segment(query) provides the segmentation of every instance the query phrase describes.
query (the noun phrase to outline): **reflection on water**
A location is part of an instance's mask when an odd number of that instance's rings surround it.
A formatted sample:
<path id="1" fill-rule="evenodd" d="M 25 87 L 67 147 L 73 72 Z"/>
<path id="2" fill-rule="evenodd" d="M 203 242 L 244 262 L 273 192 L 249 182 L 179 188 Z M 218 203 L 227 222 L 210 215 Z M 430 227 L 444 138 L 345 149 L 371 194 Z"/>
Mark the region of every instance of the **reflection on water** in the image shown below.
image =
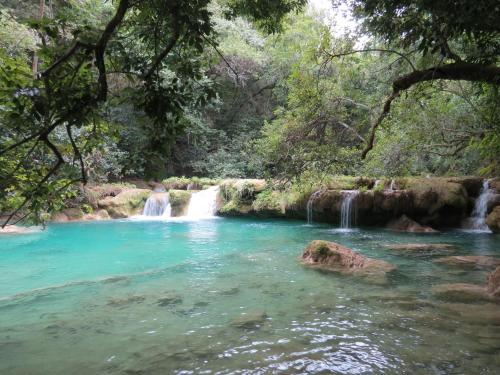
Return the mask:
<path id="1" fill-rule="evenodd" d="M 487 271 L 478 269 L 465 270 L 434 263 L 440 255 L 398 253 L 384 246 L 391 243 L 447 243 L 456 247 L 453 255 L 471 254 L 500 256 L 500 236 L 455 231 L 429 235 L 395 233 L 383 230 L 335 231 L 324 225 L 303 226 L 300 222 L 219 219 L 194 222 L 131 221 L 54 225 L 30 241 L 25 237 L 0 238 L 0 374 L 143 374 L 234 373 L 257 374 L 267 373 L 412 374 L 498 374 L 500 367 L 500 305 L 489 302 L 460 303 L 436 298 L 430 291 L 434 285 L 460 282 L 484 284 Z M 297 258 L 312 238 L 337 241 L 366 255 L 393 263 L 398 267 L 385 286 L 374 285 L 353 277 L 318 272 L 298 265 Z"/>

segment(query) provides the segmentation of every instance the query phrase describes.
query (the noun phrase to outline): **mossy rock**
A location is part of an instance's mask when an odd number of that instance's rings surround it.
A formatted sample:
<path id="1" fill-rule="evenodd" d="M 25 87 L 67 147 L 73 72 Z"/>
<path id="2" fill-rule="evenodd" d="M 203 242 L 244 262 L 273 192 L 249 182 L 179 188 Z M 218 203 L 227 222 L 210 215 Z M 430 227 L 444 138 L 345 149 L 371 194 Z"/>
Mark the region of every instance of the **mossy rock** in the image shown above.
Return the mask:
<path id="1" fill-rule="evenodd" d="M 486 223 L 492 232 L 496 233 L 500 233 L 500 206 L 496 206 L 489 215 L 488 215 L 486 219 Z"/>
<path id="2" fill-rule="evenodd" d="M 169 200 L 172 210 L 172 216 L 184 216 L 187 212 L 188 207 L 192 192 L 193 191 L 179 190 L 169 190 Z"/>
<path id="3" fill-rule="evenodd" d="M 164 186 L 166 190 L 188 190 L 188 187 L 191 187 L 190 191 L 191 190 L 203 189 L 207 187 L 213 186 L 219 184 L 220 180 L 210 178 L 200 177 L 192 177 L 190 178 L 182 176 L 183 177 L 171 177 L 166 179 L 162 181 L 162 185 Z"/>
<path id="4" fill-rule="evenodd" d="M 444 208 L 453 210 L 457 212 L 466 212 L 468 207 L 468 196 L 467 191 L 461 183 L 445 178 L 412 178 L 407 180 L 408 189 L 414 193 L 415 198 L 414 205 L 417 210 L 431 215 Z"/>
<path id="5" fill-rule="evenodd" d="M 98 206 L 106 210 L 112 218 L 125 218 L 134 215 L 139 214 L 142 210 L 147 199 L 153 192 L 147 189 L 129 189 L 123 191 L 114 197 L 106 197 L 98 202 Z"/>
<path id="6" fill-rule="evenodd" d="M 103 199 L 107 197 L 113 197 L 118 195 L 123 191 L 136 188 L 137 186 L 133 184 L 129 183 L 104 183 L 106 184 L 94 185 L 87 185 L 84 189 L 84 194 L 87 201 L 94 209 L 98 207 L 98 202 Z"/>

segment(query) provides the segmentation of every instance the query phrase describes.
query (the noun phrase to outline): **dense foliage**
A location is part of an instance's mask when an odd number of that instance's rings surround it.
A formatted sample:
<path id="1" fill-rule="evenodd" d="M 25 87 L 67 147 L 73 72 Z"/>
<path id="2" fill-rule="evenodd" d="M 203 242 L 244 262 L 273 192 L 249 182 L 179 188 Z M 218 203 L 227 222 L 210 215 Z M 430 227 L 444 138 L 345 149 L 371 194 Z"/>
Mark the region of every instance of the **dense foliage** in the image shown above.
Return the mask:
<path id="1" fill-rule="evenodd" d="M 154 0 L 128 1 L 79 0 L 42 2 L 0 0 L 0 210 L 9 219 L 28 216 L 39 222 L 45 213 L 58 209 L 64 200 L 79 193 L 77 183 L 114 181 L 128 178 L 159 179 L 174 175 L 223 177 L 265 177 L 291 179 L 317 179 L 333 174 L 364 174 L 369 176 L 472 174 L 494 175 L 500 172 L 499 58 L 500 54 L 499 9 L 495 1 L 426 1 L 346 0 L 363 29 L 345 36 L 304 5 L 304 0 L 245 1 L 241 0 L 158 1 Z"/>

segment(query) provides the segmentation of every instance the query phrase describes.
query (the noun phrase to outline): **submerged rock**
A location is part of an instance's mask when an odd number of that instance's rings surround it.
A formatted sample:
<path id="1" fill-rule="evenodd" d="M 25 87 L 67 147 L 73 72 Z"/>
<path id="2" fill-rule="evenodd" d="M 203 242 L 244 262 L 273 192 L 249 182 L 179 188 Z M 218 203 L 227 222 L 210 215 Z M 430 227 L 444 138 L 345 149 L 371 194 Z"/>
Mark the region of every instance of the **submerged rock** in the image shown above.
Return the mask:
<path id="1" fill-rule="evenodd" d="M 500 258 L 493 257 L 489 256 L 450 256 L 446 257 L 440 258 L 434 261 L 436 263 L 445 264 L 451 266 L 457 266 L 467 268 L 482 268 L 491 269 L 500 266 Z"/>
<path id="2" fill-rule="evenodd" d="M 233 319 L 230 324 L 235 327 L 245 329 L 259 328 L 263 324 L 267 318 L 267 314 L 263 311 L 252 311 L 241 315 Z"/>
<path id="3" fill-rule="evenodd" d="M 450 244 L 432 243 L 411 243 L 407 244 L 387 244 L 384 246 L 390 249 L 394 250 L 413 253 L 423 253 L 446 252 L 451 252 L 455 250 L 455 246 Z"/>
<path id="4" fill-rule="evenodd" d="M 109 300 L 107 304 L 110 306 L 118 307 L 122 307 L 133 303 L 139 303 L 143 302 L 146 298 L 143 296 L 137 295 L 133 295 L 125 298 L 118 298 Z"/>
<path id="5" fill-rule="evenodd" d="M 29 227 L 25 227 L 14 225 L 8 225 L 4 227 L 5 228 L 0 227 L 0 235 L 3 234 L 21 234 L 32 233 L 36 231 L 35 229 Z"/>
<path id="6" fill-rule="evenodd" d="M 485 287 L 478 285 L 462 283 L 455 283 L 453 284 L 444 284 L 438 285 L 432 288 L 432 293 L 438 297 L 447 300 L 458 302 L 469 302 L 485 300 L 489 301 L 493 299 L 491 295 L 487 291 Z"/>
<path id="7" fill-rule="evenodd" d="M 391 221 L 387 224 L 387 228 L 396 231 L 410 232 L 419 233 L 433 233 L 438 232 L 431 227 L 422 225 L 405 215 L 403 215 L 398 219 Z"/>
<path id="8" fill-rule="evenodd" d="M 488 293 L 494 297 L 499 298 L 500 298 L 500 267 L 498 267 L 488 276 L 487 281 L 487 289 Z"/>
<path id="9" fill-rule="evenodd" d="M 496 233 L 500 233 L 500 206 L 496 206 L 489 215 L 488 215 L 486 219 L 486 223 L 492 232 Z"/>
<path id="10" fill-rule="evenodd" d="M 385 277 L 387 273 L 393 271 L 396 267 L 390 263 L 380 260 L 369 258 L 359 254 L 348 248 L 333 242 L 315 240 L 310 243 L 305 250 L 301 258 L 302 263 L 312 267 L 329 271 L 366 276 L 380 276 Z"/>
<path id="11" fill-rule="evenodd" d="M 163 307 L 174 305 L 181 303 L 182 303 L 182 297 L 179 295 L 175 294 L 171 294 L 157 300 L 157 305 Z"/>
<path id="12" fill-rule="evenodd" d="M 447 311 L 446 316 L 451 315 L 447 312 L 452 312 L 454 316 L 467 322 L 475 324 L 484 325 L 492 324 L 493 325 L 500 325 L 500 305 L 491 303 L 480 304 L 482 305 L 463 303 L 445 303 L 440 305 L 441 308 Z"/>

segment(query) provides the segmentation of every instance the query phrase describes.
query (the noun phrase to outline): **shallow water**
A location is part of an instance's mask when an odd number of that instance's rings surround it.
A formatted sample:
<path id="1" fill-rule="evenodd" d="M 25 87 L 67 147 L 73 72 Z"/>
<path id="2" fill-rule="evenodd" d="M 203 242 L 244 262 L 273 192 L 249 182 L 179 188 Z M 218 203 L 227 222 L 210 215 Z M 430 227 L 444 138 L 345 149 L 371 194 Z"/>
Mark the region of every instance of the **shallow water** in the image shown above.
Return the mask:
<path id="1" fill-rule="evenodd" d="M 474 303 L 462 304 L 439 300 L 431 294 L 432 285 L 453 282 L 484 284 L 487 271 L 457 269 L 433 263 L 440 255 L 420 256 L 398 253 L 385 248 L 384 244 L 426 242 L 455 244 L 457 248 L 453 255 L 467 254 L 500 256 L 500 235 L 454 232 L 418 235 L 368 229 L 339 231 L 325 225 L 306 225 L 298 221 L 261 221 L 219 218 L 211 220 L 166 222 L 162 221 L 119 221 L 50 225 L 46 231 L 22 236 L 0 236 L 0 374 L 180 374 L 203 373 L 229 374 L 298 373 L 379 374 L 500 374 L 500 305 Z M 367 256 L 388 261 L 398 266 L 385 285 L 372 284 L 369 280 L 321 272 L 303 267 L 296 260 L 311 239 L 337 241 Z M 248 316 L 264 319 L 246 327 L 236 326 L 235 321 Z"/>

